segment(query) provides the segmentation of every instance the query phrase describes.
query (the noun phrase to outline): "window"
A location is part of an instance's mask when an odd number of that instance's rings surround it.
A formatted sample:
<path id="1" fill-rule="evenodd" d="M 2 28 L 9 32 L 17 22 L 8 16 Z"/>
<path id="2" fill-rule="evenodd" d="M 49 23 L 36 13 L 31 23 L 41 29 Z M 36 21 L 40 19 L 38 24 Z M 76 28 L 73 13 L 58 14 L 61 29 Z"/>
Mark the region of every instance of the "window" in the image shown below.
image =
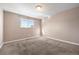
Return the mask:
<path id="1" fill-rule="evenodd" d="M 23 28 L 32 28 L 32 27 L 34 24 L 33 20 L 23 19 L 21 19 L 20 22 L 20 27 Z"/>

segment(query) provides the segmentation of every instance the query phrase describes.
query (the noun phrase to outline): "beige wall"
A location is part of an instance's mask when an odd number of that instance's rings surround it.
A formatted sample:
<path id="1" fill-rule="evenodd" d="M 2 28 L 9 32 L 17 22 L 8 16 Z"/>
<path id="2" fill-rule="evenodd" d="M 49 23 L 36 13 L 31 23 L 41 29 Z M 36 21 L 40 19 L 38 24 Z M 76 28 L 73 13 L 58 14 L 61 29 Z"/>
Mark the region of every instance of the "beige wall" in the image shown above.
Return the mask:
<path id="1" fill-rule="evenodd" d="M 0 9 L 0 49 L 3 43 L 3 11 L 4 10 Z"/>
<path id="2" fill-rule="evenodd" d="M 79 7 L 75 8 L 74 8 L 70 10 L 64 11 L 51 17 L 50 16 L 48 20 L 45 20 L 44 25 L 43 23 L 44 31 L 45 36 L 46 35 L 50 34 L 48 35 L 51 36 L 53 38 L 55 38 L 69 41 L 79 43 Z"/>
<path id="3" fill-rule="evenodd" d="M 13 13 L 10 12 L 4 11 L 4 41 L 10 41 L 18 39 L 23 39 L 24 38 L 31 37 L 35 36 L 40 35 L 40 20 L 33 18 L 20 15 Z M 34 22 L 34 26 L 31 28 L 23 29 L 25 28 L 20 28 L 20 20 L 21 18 L 32 19 Z"/>

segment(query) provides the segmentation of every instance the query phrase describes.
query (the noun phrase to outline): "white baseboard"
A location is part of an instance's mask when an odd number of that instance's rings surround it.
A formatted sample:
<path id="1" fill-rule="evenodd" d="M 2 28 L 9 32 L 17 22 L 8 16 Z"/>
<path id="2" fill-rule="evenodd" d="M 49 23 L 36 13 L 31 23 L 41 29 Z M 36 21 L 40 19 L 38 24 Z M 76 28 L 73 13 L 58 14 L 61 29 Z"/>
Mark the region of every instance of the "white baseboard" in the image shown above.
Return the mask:
<path id="1" fill-rule="evenodd" d="M 45 35 L 47 36 L 44 35 L 44 37 L 51 39 L 62 42 L 75 45 L 79 46 L 79 44 L 74 42 L 64 40 L 51 37 L 48 35 L 49 36 Z M 11 41 L 3 42 L 5 43 L 0 44 L 0 48 L 4 45 L 2 44 L 12 43 L 13 42 L 20 41 L 28 39 L 40 37 L 41 36 L 34 36 L 32 37 L 31 37 L 20 39 L 15 40 Z"/>
<path id="2" fill-rule="evenodd" d="M 31 37 L 20 39 L 9 41 L 3 43 L 5 44 L 12 43 L 13 42 L 20 41 L 28 39 L 40 37 L 41 36 L 35 36 Z"/>
<path id="3" fill-rule="evenodd" d="M 49 37 L 51 36 L 44 36 L 46 37 L 50 39 L 51 39 L 62 42 L 75 45 L 79 46 L 79 43 L 77 43 L 73 42 L 60 39 Z"/>

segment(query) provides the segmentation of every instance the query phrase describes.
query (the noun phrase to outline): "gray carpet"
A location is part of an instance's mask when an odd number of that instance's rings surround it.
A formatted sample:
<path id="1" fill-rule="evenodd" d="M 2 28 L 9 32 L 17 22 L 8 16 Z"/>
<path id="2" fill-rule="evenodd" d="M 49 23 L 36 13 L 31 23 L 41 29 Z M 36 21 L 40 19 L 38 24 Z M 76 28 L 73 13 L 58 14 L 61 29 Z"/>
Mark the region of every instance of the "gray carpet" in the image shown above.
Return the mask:
<path id="1" fill-rule="evenodd" d="M 61 42 L 46 38 L 42 37 L 37 38 L 30 39 L 26 40 L 28 39 L 21 41 L 16 42 L 5 44 L 0 50 L 0 55 L 78 55 L 79 53 L 79 46 L 68 44 Z"/>

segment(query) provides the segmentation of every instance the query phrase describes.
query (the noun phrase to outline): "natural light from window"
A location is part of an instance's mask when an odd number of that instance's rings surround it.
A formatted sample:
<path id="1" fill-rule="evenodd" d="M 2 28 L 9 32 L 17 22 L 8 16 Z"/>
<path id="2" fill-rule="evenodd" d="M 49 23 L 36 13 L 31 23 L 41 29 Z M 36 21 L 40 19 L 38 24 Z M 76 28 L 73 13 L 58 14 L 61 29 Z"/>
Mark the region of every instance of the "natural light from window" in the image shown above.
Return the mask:
<path id="1" fill-rule="evenodd" d="M 23 17 L 20 21 L 20 27 L 23 28 L 32 28 L 34 24 L 33 20 L 27 19 L 23 19 Z"/>

